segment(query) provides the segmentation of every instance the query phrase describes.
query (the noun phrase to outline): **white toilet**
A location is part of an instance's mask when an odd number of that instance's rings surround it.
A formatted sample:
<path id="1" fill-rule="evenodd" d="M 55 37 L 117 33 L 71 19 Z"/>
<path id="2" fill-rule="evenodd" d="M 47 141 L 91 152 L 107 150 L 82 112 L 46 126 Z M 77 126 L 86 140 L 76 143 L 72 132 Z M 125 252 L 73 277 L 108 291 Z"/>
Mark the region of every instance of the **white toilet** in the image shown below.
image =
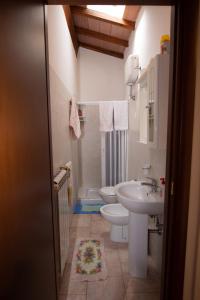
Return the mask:
<path id="1" fill-rule="evenodd" d="M 104 187 L 100 189 L 99 193 L 102 197 L 105 203 L 110 203 L 105 205 L 100 208 L 100 211 L 102 215 L 106 220 L 112 224 L 111 229 L 110 237 L 113 242 L 117 242 L 126 243 L 128 242 L 128 221 L 129 213 L 127 209 L 117 202 L 117 197 L 114 190 L 114 187 Z"/>
<path id="2" fill-rule="evenodd" d="M 99 191 L 99 193 L 102 198 L 104 202 L 110 204 L 118 202 L 117 199 L 117 195 L 116 197 L 115 191 L 113 186 L 108 186 L 106 187 L 102 187 Z"/>

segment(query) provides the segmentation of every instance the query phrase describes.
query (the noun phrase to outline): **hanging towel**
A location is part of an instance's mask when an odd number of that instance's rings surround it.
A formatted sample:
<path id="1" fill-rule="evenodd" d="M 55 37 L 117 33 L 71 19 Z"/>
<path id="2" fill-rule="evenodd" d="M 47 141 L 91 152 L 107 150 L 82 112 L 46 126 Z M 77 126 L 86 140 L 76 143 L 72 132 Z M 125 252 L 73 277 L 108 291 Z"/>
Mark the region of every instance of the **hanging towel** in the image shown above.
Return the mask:
<path id="1" fill-rule="evenodd" d="M 79 118 L 77 106 L 75 100 L 71 100 L 71 105 L 70 118 L 70 122 L 69 124 L 71 128 L 72 128 L 75 135 L 77 139 L 79 139 L 81 135 L 80 123 L 80 119 Z"/>
<path id="2" fill-rule="evenodd" d="M 100 131 L 105 132 L 109 132 L 113 131 L 113 102 L 105 102 L 107 101 L 100 103 L 99 107 L 100 125 Z"/>
<path id="3" fill-rule="evenodd" d="M 115 130 L 127 130 L 128 128 L 128 101 L 115 101 L 114 104 L 114 126 Z"/>

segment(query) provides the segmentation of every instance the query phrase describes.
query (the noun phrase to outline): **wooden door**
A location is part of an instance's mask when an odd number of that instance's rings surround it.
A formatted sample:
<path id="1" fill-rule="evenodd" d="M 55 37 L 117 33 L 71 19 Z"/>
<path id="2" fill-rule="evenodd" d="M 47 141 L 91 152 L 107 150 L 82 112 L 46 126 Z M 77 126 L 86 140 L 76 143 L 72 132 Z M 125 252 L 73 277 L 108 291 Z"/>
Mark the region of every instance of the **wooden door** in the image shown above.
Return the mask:
<path id="1" fill-rule="evenodd" d="M 44 14 L 44 7 L 41 1 L 23 1 L 18 1 L 13 5 L 1 5 L 0 16 L 0 295 L 0 299 L 41 300 L 56 300 L 56 292 L 53 223 L 52 202 L 50 141 L 48 107 L 45 47 Z"/>

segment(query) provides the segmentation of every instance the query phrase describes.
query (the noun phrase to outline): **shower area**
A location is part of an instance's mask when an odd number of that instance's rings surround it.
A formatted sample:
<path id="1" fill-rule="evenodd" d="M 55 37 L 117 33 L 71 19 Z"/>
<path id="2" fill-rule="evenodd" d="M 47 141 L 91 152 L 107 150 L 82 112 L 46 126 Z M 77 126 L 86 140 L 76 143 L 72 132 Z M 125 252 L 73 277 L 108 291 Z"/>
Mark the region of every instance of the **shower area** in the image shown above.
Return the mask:
<path id="1" fill-rule="evenodd" d="M 80 186 L 78 194 L 78 198 L 85 203 L 98 203 L 102 201 L 98 191 L 102 186 L 113 186 L 120 182 L 127 180 L 128 166 L 127 162 L 128 152 L 128 130 L 115 130 L 108 132 L 104 132 L 100 131 L 100 123 L 99 108 L 100 102 L 97 101 L 93 102 L 79 102 L 79 107 L 82 113 L 81 122 L 82 135 L 78 143 L 79 159 L 80 179 L 79 177 Z"/>

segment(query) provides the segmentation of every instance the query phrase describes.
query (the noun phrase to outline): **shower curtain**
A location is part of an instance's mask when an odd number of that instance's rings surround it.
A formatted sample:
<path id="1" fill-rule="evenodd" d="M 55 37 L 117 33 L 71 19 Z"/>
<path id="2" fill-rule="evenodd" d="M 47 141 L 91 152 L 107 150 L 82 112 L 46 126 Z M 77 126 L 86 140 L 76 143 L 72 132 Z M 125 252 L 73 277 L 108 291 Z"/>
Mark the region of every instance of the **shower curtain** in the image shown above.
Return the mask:
<path id="1" fill-rule="evenodd" d="M 128 135 L 128 130 L 122 131 L 117 131 L 113 130 L 115 131 L 102 133 L 102 186 L 113 186 L 119 183 L 127 180 L 128 166 L 128 147 L 127 149 L 128 141 L 127 143 Z"/>

